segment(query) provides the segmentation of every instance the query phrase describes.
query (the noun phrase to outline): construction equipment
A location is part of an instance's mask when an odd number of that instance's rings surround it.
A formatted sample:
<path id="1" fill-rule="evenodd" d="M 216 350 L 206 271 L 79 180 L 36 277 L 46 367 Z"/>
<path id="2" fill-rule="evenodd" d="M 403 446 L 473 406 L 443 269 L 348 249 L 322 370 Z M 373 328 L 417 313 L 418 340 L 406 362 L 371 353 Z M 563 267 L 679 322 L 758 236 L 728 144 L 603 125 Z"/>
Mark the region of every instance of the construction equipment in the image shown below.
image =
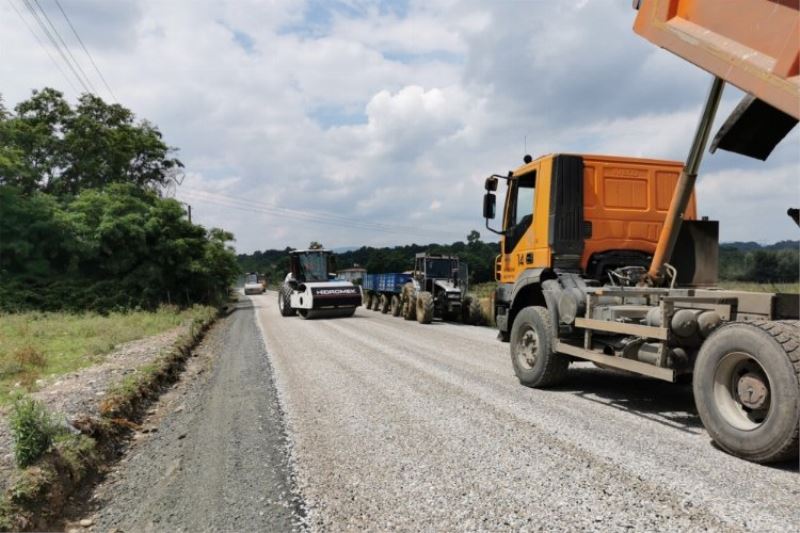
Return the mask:
<path id="1" fill-rule="evenodd" d="M 415 257 L 415 265 L 409 281 L 405 283 L 400 297 L 401 313 L 406 320 L 416 320 L 423 324 L 430 324 L 435 317 L 447 320 L 460 320 L 466 323 L 476 323 L 481 315 L 479 300 L 468 294 L 468 280 L 469 276 L 468 265 L 455 256 L 448 256 L 437 254 L 417 253 Z"/>
<path id="2" fill-rule="evenodd" d="M 353 316 L 357 307 L 361 305 L 362 295 L 359 287 L 350 282 L 335 279 L 335 266 L 332 251 L 321 249 L 290 251 L 290 271 L 286 276 L 278 294 L 278 305 L 282 316 L 292 316 L 296 314 L 305 319 Z"/>
<path id="3" fill-rule="evenodd" d="M 364 303 L 366 308 L 371 310 L 380 311 L 385 314 L 390 312 L 394 316 L 400 316 L 402 309 L 401 297 L 405 284 L 411 282 L 414 277 L 409 273 L 381 273 L 379 274 L 366 274 L 363 278 Z"/>
<path id="4" fill-rule="evenodd" d="M 254 294 L 262 294 L 264 291 L 264 286 L 259 279 L 259 275 L 253 271 L 249 273 L 245 274 L 244 293 L 245 295 Z"/>
<path id="5" fill-rule="evenodd" d="M 501 234 L 501 253 L 496 262 L 495 313 L 501 339 L 509 341 L 513 368 L 522 385 L 545 388 L 564 381 L 571 361 L 588 360 L 602 366 L 673 382 L 690 377 L 700 419 L 717 445 L 730 453 L 757 462 L 772 462 L 797 457 L 800 437 L 800 302 L 797 295 L 714 289 L 717 271 L 717 222 L 697 220 L 693 186 L 726 80 L 749 93 L 714 139 L 712 146 L 764 159 L 800 118 L 800 14 L 797 1 L 746 0 L 642 0 L 633 3 L 640 8 L 634 30 L 661 46 L 715 74 L 685 166 L 675 162 L 559 153 L 534 160 L 527 155 L 523 166 L 505 176 L 494 175 L 487 179 L 483 210 L 488 227 L 495 214 L 495 195 L 499 178 L 508 182 Z"/>

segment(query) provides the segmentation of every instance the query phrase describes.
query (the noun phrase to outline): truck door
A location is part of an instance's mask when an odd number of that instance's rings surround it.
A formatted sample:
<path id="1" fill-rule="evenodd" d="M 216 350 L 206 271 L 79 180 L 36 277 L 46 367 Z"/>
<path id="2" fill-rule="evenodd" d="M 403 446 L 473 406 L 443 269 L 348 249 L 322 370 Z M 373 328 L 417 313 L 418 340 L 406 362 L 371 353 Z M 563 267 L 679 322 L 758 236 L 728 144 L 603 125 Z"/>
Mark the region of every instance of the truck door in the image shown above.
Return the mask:
<path id="1" fill-rule="evenodd" d="M 538 166 L 510 180 L 504 220 L 505 235 L 503 239 L 502 252 L 502 280 L 506 282 L 514 282 L 519 272 L 534 264 L 534 247 L 533 226 L 536 184 L 539 167 Z"/>

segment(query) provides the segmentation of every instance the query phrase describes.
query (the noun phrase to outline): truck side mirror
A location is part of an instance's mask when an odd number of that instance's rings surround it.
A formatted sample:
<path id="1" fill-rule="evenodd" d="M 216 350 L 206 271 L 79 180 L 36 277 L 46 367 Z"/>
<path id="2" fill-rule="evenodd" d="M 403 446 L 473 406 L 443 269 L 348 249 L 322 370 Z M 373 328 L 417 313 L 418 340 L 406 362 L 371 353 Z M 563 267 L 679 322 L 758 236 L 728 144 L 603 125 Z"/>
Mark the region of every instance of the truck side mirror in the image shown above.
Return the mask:
<path id="1" fill-rule="evenodd" d="M 489 219 L 494 219 L 496 215 L 496 199 L 495 195 L 488 191 L 484 196 L 483 205 L 483 217 L 488 220 Z"/>
<path id="2" fill-rule="evenodd" d="M 496 177 L 492 176 L 487 178 L 486 177 L 485 185 L 485 189 L 488 191 L 493 192 L 497 190 L 498 183 L 498 179 Z"/>

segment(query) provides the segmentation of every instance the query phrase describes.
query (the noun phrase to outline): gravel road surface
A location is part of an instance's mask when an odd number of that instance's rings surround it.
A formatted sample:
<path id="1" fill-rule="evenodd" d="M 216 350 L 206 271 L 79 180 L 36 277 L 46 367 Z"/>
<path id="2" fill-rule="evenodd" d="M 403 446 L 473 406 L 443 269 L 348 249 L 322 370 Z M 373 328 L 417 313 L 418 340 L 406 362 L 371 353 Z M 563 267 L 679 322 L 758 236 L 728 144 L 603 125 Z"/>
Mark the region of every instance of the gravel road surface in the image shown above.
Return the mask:
<path id="1" fill-rule="evenodd" d="M 302 519 L 301 505 L 292 493 L 284 426 L 269 365 L 251 301 L 243 300 L 233 314 L 217 323 L 190 362 L 181 382 L 164 396 L 143 425 L 126 457 L 96 490 L 91 505 L 97 510 L 87 516 L 96 531 L 286 531 L 300 528 Z"/>
<path id="2" fill-rule="evenodd" d="M 253 297 L 286 419 L 298 488 L 304 498 L 310 528 L 324 530 L 648 530 L 796 531 L 800 522 L 800 479 L 796 465 L 758 466 L 729 456 L 713 447 L 694 409 L 690 388 L 597 369 L 586 364 L 574 365 L 568 385 L 553 391 L 522 388 L 512 373 L 507 344 L 500 344 L 491 329 L 436 322 L 426 326 L 360 308 L 354 318 L 319 320 L 279 317 L 275 292 Z"/>

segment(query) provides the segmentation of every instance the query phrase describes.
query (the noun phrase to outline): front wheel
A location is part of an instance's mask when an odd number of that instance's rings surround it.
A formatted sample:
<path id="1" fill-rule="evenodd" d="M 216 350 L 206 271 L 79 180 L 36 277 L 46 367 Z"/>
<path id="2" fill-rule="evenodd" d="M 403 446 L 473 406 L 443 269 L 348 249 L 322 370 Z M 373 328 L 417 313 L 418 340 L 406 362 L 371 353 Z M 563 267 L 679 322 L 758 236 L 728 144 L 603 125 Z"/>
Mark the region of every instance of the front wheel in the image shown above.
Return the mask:
<path id="1" fill-rule="evenodd" d="M 797 457 L 800 432 L 800 336 L 797 324 L 771 321 L 749 323 L 735 322 L 722 326 L 710 335 L 699 351 L 694 369 L 693 390 L 698 413 L 709 434 L 718 446 L 731 454 L 759 463 L 776 462 Z"/>
<path id="2" fill-rule="evenodd" d="M 557 385 L 564 381 L 567 375 L 569 359 L 552 351 L 555 338 L 550 315 L 546 308 L 539 306 L 530 306 L 522 309 L 516 316 L 513 323 L 510 337 L 512 365 L 520 383 L 530 387 L 543 388 Z"/>
<path id="3" fill-rule="evenodd" d="M 291 307 L 290 300 L 290 288 L 288 291 L 286 287 L 282 287 L 278 293 L 278 303 L 280 314 L 284 317 L 293 316 L 296 314 L 296 310 Z"/>
<path id="4" fill-rule="evenodd" d="M 416 301 L 416 317 L 418 322 L 422 324 L 429 324 L 432 322 L 434 309 L 434 304 L 433 295 L 427 291 L 421 291 L 418 295 Z"/>

